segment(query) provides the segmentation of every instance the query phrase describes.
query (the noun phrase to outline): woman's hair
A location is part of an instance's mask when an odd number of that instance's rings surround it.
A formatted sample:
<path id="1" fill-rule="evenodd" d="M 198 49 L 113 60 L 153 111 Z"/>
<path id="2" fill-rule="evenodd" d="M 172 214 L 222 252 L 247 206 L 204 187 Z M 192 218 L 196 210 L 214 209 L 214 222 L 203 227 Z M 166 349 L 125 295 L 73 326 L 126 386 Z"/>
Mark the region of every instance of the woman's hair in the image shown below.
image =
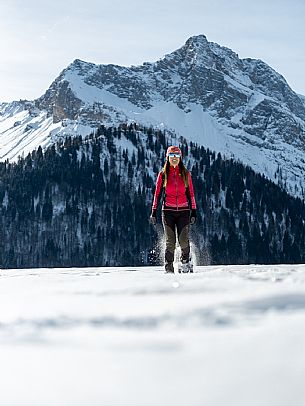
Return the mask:
<path id="1" fill-rule="evenodd" d="M 179 173 L 180 173 L 184 183 L 185 187 L 188 187 L 188 171 L 185 167 L 183 163 L 181 157 L 178 165 L 179 167 Z M 167 184 L 168 174 L 170 166 L 169 160 L 167 159 L 162 169 L 163 174 L 164 178 L 163 187 L 166 187 Z"/>

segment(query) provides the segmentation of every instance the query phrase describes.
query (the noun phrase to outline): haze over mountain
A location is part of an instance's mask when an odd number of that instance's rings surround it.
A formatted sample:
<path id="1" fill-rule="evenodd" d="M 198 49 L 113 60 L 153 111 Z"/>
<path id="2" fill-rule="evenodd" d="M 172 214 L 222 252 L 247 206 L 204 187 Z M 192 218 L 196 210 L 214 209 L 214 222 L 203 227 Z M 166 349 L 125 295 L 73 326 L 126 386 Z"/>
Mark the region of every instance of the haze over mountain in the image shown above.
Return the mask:
<path id="1" fill-rule="evenodd" d="M 203 34 L 188 39 L 182 47 L 153 63 L 144 63 L 140 66 L 125 67 L 114 65 L 98 65 L 75 59 L 54 81 L 44 95 L 33 101 L 24 101 L 0 104 L 0 159 L 16 160 L 19 154 L 27 154 L 39 145 L 45 147 L 66 135 L 87 135 L 100 125 L 117 125 L 123 122 L 134 122 L 167 130 L 168 135 L 175 133 L 204 146 L 250 165 L 253 169 L 286 186 L 290 193 L 303 196 L 304 183 L 303 174 L 305 167 L 304 151 L 305 127 L 305 98 L 293 91 L 282 76 L 261 60 L 241 59 L 231 50 L 209 41 Z"/>

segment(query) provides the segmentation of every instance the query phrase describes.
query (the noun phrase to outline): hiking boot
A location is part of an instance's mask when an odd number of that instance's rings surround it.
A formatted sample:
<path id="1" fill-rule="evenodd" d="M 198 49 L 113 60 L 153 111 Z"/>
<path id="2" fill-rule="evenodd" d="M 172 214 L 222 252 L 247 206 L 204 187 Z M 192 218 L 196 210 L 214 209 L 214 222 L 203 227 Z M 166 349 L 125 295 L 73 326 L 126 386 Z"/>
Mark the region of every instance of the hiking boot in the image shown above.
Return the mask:
<path id="1" fill-rule="evenodd" d="M 170 263 L 166 263 L 165 266 L 165 273 L 174 273 L 174 267 L 172 262 Z"/>

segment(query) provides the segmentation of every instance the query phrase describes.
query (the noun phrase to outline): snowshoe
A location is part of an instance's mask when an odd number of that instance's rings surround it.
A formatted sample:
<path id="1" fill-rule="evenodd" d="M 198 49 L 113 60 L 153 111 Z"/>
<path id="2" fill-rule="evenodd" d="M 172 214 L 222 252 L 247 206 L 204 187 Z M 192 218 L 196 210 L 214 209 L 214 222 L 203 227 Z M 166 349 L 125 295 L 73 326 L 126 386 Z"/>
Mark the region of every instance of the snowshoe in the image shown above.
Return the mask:
<path id="1" fill-rule="evenodd" d="M 182 259 L 182 261 L 178 263 L 178 272 L 181 273 L 193 273 L 193 265 L 191 261 L 192 260 L 187 261 L 183 261 Z"/>

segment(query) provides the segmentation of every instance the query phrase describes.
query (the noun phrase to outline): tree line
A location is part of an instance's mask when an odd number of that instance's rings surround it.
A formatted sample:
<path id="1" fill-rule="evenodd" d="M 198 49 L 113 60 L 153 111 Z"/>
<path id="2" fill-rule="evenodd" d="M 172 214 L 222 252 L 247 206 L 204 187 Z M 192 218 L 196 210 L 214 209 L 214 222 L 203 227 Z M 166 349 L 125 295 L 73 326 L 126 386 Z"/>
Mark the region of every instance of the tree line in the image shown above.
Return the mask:
<path id="1" fill-rule="evenodd" d="M 304 222 L 305 218 L 304 201 L 288 194 L 285 190 L 243 164 L 232 159 L 224 159 L 220 154 L 166 132 L 132 123 L 113 127 L 100 126 L 98 130 L 86 137 L 66 137 L 51 145 L 44 152 L 41 147 L 14 163 L 8 161 L 0 162 L 0 266 L 4 268 L 91 266 L 131 266 L 162 263 L 160 251 L 156 246 L 157 232 L 148 222 L 157 174 L 163 165 L 168 145 L 177 144 L 181 147 L 185 164 L 192 174 L 198 210 L 198 220 L 191 233 L 199 264 L 298 263 L 305 261 L 304 236 Z"/>

